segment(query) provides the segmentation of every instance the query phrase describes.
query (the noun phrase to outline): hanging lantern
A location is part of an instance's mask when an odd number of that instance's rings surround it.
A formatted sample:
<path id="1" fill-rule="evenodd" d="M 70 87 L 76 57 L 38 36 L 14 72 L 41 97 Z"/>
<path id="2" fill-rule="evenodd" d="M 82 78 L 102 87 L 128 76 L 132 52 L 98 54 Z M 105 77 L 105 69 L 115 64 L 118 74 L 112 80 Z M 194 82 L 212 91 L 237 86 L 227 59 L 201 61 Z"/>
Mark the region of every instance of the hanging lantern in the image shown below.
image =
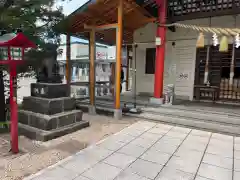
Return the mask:
<path id="1" fill-rule="evenodd" d="M 213 46 L 217 46 L 219 43 L 218 38 L 216 33 L 214 33 L 212 37 L 213 41 Z"/>
<path id="2" fill-rule="evenodd" d="M 240 47 L 240 37 L 238 33 L 235 37 L 235 47 L 238 48 Z"/>
<path id="3" fill-rule="evenodd" d="M 199 35 L 196 45 L 197 48 L 203 48 L 204 46 L 204 36 L 202 32 L 199 34 Z"/>
<path id="4" fill-rule="evenodd" d="M 228 40 L 226 36 L 223 36 L 220 42 L 219 51 L 222 52 L 227 52 L 228 50 Z"/>

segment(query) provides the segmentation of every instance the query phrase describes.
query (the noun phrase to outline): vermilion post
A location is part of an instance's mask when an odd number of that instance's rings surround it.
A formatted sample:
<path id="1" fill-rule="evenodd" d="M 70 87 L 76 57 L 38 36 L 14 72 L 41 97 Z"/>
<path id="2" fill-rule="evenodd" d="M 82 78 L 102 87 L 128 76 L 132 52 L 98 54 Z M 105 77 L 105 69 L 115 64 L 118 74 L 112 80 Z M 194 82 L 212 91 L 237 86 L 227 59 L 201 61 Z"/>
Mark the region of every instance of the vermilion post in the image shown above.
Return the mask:
<path id="1" fill-rule="evenodd" d="M 161 45 L 156 47 L 156 53 L 155 72 L 154 91 L 154 97 L 157 98 L 161 98 L 163 94 L 163 86 L 164 72 L 164 68 L 165 50 L 165 45 L 166 31 L 166 27 L 160 26 L 157 27 L 157 31 L 156 34 L 158 35 L 156 36 L 161 38 Z M 165 0 L 156 0 L 157 3 L 159 7 L 158 10 L 158 19 L 161 25 L 166 23 L 167 7 L 167 1 Z"/>
<path id="2" fill-rule="evenodd" d="M 13 95 L 12 102 L 12 103 L 10 107 L 11 107 L 11 143 L 12 141 L 11 148 L 13 153 L 17 153 L 19 152 L 18 143 L 18 113 L 17 102 L 17 98 L 14 96 Z M 16 71 L 16 66 L 13 66 L 12 68 L 13 70 L 11 80 L 12 78 L 12 86 L 13 84 L 13 79 L 17 78 L 16 77 L 14 74 Z M 12 87 L 12 92 L 13 90 L 13 85 Z"/>
<path id="3" fill-rule="evenodd" d="M 13 131 L 11 131 L 12 135 L 12 151 L 13 153 L 17 153 L 19 152 L 18 143 L 18 113 L 17 100 L 14 96 L 13 103 L 13 109 L 12 109 L 13 111 L 11 115 L 12 115 L 13 125 L 12 123 Z"/>
<path id="4" fill-rule="evenodd" d="M 9 87 L 10 93 L 10 119 L 11 137 L 11 149 L 13 153 L 17 153 L 19 152 L 18 145 L 18 128 L 17 105 L 17 101 L 14 92 L 14 82 L 16 78 L 17 73 L 16 72 L 16 65 L 12 59 L 11 60 L 11 56 L 10 47 L 8 47 L 8 59 L 10 63 L 10 83 Z"/>

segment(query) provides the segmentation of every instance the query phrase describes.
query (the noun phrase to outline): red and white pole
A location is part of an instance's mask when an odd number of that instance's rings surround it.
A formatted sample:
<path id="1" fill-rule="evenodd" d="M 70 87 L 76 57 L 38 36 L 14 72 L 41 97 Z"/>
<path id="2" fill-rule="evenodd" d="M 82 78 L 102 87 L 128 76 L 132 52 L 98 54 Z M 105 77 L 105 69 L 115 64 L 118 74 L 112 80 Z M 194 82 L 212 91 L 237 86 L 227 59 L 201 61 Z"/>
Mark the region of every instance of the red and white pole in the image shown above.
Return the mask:
<path id="1" fill-rule="evenodd" d="M 160 37 L 161 41 L 161 45 L 156 47 L 156 54 L 155 71 L 154 90 L 154 98 L 161 98 L 163 94 L 163 89 L 164 83 L 163 85 L 164 75 L 164 67 L 165 51 L 166 33 L 166 27 L 163 26 L 159 26 L 158 25 L 156 35 L 157 33 L 157 37 Z M 158 5 L 158 19 L 160 24 L 164 24 L 166 23 L 167 9 L 167 0 L 156 0 L 156 1 Z"/>

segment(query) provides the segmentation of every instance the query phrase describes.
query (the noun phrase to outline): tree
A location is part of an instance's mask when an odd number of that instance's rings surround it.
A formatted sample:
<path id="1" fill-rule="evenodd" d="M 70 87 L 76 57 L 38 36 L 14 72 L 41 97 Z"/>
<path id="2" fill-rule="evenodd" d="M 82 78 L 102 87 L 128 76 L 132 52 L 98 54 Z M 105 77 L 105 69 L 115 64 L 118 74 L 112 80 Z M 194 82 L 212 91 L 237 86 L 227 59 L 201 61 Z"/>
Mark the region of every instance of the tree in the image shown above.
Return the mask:
<path id="1" fill-rule="evenodd" d="M 64 18 L 62 11 L 62 7 L 54 8 L 55 0 L 4 0 L 0 5 L 0 26 L 4 31 L 9 32 L 16 32 L 20 29 L 27 37 L 38 45 L 38 49 L 30 51 L 27 59 L 32 60 L 30 64 L 32 63 L 37 56 L 39 52 L 43 52 L 46 48 L 46 44 L 60 44 L 60 34 L 54 31 L 55 25 Z M 5 90 L 3 77 L 4 75 L 4 70 L 8 69 L 2 65 L 0 68 L 0 121 L 5 120 L 5 98 L 4 94 Z M 20 67 L 17 71 L 26 71 L 28 68 Z M 30 65 L 28 61 L 25 66 Z"/>

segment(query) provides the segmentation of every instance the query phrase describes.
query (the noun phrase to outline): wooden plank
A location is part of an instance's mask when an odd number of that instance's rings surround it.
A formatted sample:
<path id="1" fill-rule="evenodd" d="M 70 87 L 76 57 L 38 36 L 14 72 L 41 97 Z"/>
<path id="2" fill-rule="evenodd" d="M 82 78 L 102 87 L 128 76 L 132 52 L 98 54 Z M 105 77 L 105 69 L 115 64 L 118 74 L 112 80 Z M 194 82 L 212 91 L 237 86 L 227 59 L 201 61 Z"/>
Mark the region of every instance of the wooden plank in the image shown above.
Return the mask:
<path id="1" fill-rule="evenodd" d="M 103 24 L 108 24 L 109 17 L 111 17 L 111 15 L 109 13 L 111 12 L 111 14 L 115 12 L 114 7 L 115 5 L 116 7 L 117 3 L 116 1 L 112 1 L 111 3 L 106 4 L 98 5 L 98 10 L 91 8 L 93 9 L 88 9 L 88 11 L 83 14 L 88 17 L 83 18 L 81 17 L 82 13 L 79 15 L 76 21 L 73 25 L 72 28 L 80 28 L 78 27 L 85 23 L 89 23 L 89 21 L 92 21 L 101 20 Z M 104 16 L 105 14 L 109 14 L 108 15 Z"/>
<path id="2" fill-rule="evenodd" d="M 95 104 L 95 58 L 96 54 L 95 51 L 96 53 L 95 44 L 95 30 L 91 30 L 90 35 L 90 72 L 89 76 L 90 76 L 89 78 L 90 82 L 90 105 L 94 106 Z"/>
<path id="3" fill-rule="evenodd" d="M 117 48 L 116 65 L 116 81 L 115 88 L 116 86 L 115 99 L 115 109 L 120 109 L 120 95 L 121 77 L 121 64 L 122 46 L 122 41 L 123 23 L 123 0 L 119 0 L 118 13 L 118 22 L 117 37 Z"/>
<path id="4" fill-rule="evenodd" d="M 109 29 L 113 29 L 117 28 L 118 24 L 116 23 L 112 23 L 114 24 L 108 24 L 97 26 L 93 26 L 85 24 L 84 23 L 84 28 L 87 29 L 102 30 Z"/>

